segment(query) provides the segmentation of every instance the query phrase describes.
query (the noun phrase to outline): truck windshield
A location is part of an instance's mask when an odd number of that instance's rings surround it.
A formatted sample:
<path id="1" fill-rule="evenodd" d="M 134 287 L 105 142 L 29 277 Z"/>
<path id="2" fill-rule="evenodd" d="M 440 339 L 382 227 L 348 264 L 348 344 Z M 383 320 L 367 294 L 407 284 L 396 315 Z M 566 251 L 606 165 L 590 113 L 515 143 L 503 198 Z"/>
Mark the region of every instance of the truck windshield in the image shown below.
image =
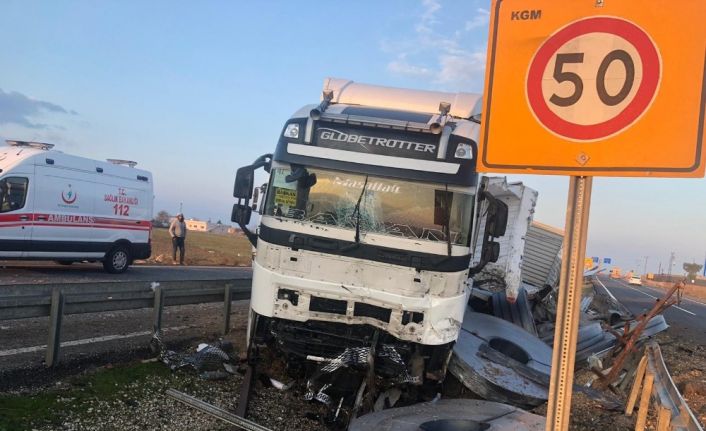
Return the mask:
<path id="1" fill-rule="evenodd" d="M 472 194 L 449 191 L 445 185 L 422 183 L 314 168 L 308 168 L 308 174 L 317 176 L 315 184 L 309 188 L 305 188 L 306 178 L 288 182 L 286 177 L 292 173 L 291 169 L 276 168 L 271 171 L 271 180 L 264 214 L 354 230 L 358 222 L 361 232 L 391 235 L 410 239 L 447 242 L 447 231 L 452 244 L 468 246 L 474 199 Z M 355 212 L 359 201 L 359 215 Z"/>

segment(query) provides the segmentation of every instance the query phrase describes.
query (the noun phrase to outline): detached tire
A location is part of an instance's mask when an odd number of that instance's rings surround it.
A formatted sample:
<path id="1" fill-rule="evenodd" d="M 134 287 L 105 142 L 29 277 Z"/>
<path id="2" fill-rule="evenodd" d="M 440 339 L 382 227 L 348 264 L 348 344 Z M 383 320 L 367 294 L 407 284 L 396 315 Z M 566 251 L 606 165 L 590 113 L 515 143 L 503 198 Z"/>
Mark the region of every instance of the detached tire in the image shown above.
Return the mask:
<path id="1" fill-rule="evenodd" d="M 103 261 L 104 269 L 109 273 L 116 274 L 125 272 L 131 263 L 131 258 L 130 253 L 126 247 L 122 246 L 117 246 L 109 251 L 106 255 Z"/>

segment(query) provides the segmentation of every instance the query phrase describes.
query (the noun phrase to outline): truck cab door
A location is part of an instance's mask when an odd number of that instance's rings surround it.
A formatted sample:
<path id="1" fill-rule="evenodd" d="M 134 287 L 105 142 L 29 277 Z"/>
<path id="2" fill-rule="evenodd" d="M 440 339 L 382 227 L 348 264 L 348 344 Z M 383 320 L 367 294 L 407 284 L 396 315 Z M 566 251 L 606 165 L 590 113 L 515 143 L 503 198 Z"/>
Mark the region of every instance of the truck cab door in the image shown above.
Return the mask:
<path id="1" fill-rule="evenodd" d="M 29 250 L 33 218 L 32 175 L 27 174 L 11 173 L 0 179 L 0 257 L 11 258 L 17 258 L 26 257 Z"/>

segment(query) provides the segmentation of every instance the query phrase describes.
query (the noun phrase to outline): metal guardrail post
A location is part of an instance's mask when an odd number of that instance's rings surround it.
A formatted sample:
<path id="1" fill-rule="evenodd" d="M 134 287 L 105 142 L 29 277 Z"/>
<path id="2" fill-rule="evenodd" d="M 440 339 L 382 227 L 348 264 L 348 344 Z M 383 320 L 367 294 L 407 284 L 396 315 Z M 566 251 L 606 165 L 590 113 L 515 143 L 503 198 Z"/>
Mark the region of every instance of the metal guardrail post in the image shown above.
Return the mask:
<path id="1" fill-rule="evenodd" d="M 225 285 L 224 292 L 224 323 L 223 334 L 228 334 L 230 331 L 230 322 L 232 295 L 231 289 L 233 285 L 229 283 Z"/>
<path id="2" fill-rule="evenodd" d="M 656 431 L 668 431 L 671 425 L 671 410 L 663 406 L 658 406 L 658 419 L 657 424 Z"/>
<path id="3" fill-rule="evenodd" d="M 52 289 L 50 311 L 50 326 L 45 361 L 45 367 L 54 367 L 58 362 L 60 351 L 61 328 L 63 317 L 63 311 L 65 298 L 61 287 L 57 286 Z"/>
<path id="4" fill-rule="evenodd" d="M 159 284 L 160 283 L 155 283 L 154 288 L 153 316 L 153 332 L 157 333 L 161 330 L 164 300 L 165 293 L 163 289 Z"/>
<path id="5" fill-rule="evenodd" d="M 643 355 L 641 359 L 637 368 L 633 383 L 626 407 L 625 413 L 627 416 L 631 416 L 634 410 L 638 395 L 640 392 L 640 388 L 646 371 L 647 363 L 647 356 Z"/>
<path id="6" fill-rule="evenodd" d="M 643 431 L 645 427 L 648 413 L 651 395 L 655 377 L 653 373 L 648 370 L 645 375 L 642 388 L 642 392 L 640 398 L 639 408 L 635 430 L 638 431 Z"/>

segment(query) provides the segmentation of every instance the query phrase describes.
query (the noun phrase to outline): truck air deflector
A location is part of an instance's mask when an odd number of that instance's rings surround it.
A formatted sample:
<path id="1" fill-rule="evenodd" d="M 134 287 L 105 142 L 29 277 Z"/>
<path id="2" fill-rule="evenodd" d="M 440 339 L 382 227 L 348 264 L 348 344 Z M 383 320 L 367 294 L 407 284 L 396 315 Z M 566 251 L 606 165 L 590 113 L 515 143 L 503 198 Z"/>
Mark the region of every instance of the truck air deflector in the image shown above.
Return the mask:
<path id="1" fill-rule="evenodd" d="M 408 169 L 422 172 L 431 171 L 437 172 L 443 174 L 457 174 L 460 168 L 459 164 L 448 163 L 428 160 L 410 161 L 404 158 L 378 155 L 363 155 L 348 151 L 338 149 L 314 147 L 305 145 L 289 143 L 288 150 L 290 154 L 334 160 L 343 161 L 350 161 L 356 163 L 368 163 L 385 167 L 394 167 L 406 164 Z"/>
<path id="2" fill-rule="evenodd" d="M 361 106 L 348 106 L 342 110 L 342 114 L 360 117 L 370 117 L 409 122 L 426 124 L 430 122 L 434 116 L 432 114 L 395 110 Z"/>
<path id="3" fill-rule="evenodd" d="M 329 254 L 373 261 L 414 268 L 420 270 L 442 272 L 458 272 L 468 270 L 470 255 L 452 256 L 445 256 L 407 250 L 402 250 L 351 241 L 341 240 L 300 233 L 292 234 L 292 231 L 276 229 L 261 223 L 260 228 L 260 239 L 267 243 L 299 249 Z"/>

